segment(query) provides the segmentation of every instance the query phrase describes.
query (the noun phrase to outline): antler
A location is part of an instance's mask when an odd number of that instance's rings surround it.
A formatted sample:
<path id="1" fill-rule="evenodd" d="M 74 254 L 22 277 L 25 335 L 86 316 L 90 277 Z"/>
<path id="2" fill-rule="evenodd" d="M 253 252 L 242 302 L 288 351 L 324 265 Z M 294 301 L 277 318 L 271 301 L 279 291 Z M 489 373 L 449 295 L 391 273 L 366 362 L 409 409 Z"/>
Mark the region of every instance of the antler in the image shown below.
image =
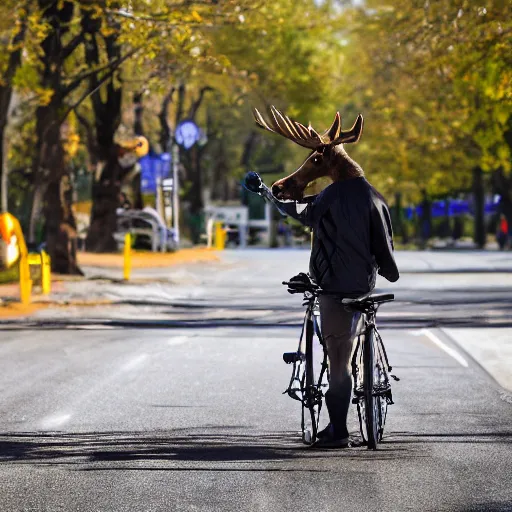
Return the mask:
<path id="1" fill-rule="evenodd" d="M 268 110 L 270 123 L 267 123 L 259 111 L 255 107 L 253 110 L 255 121 L 260 127 L 273 133 L 281 135 L 306 148 L 315 149 L 329 142 L 329 140 L 325 140 L 310 126 L 307 127 L 300 123 L 292 120 L 287 116 L 283 114 L 273 106 L 270 106 Z"/>
<path id="2" fill-rule="evenodd" d="M 273 106 L 270 106 L 268 110 L 270 122 L 266 122 L 264 118 L 256 108 L 253 109 L 254 117 L 257 124 L 262 128 L 273 133 L 283 136 L 304 147 L 311 149 L 316 149 L 323 145 L 336 145 L 344 143 L 354 143 L 358 141 L 362 133 L 363 121 L 363 116 L 359 114 L 353 126 L 350 130 L 341 130 L 341 117 L 338 111 L 336 114 L 333 123 L 329 129 L 321 135 L 316 132 L 310 125 L 307 127 L 300 123 L 292 120 Z"/>
<path id="3" fill-rule="evenodd" d="M 347 130 L 339 130 L 338 136 L 332 136 L 330 144 L 333 145 L 343 144 L 350 143 L 357 143 L 361 136 L 363 127 L 363 116 L 359 113 L 355 122 L 351 129 Z M 335 125 L 338 118 L 340 119 L 339 123 L 339 127 L 341 127 L 341 118 L 339 118 L 339 113 L 337 113 L 335 120 L 328 132 L 332 131 Z"/>

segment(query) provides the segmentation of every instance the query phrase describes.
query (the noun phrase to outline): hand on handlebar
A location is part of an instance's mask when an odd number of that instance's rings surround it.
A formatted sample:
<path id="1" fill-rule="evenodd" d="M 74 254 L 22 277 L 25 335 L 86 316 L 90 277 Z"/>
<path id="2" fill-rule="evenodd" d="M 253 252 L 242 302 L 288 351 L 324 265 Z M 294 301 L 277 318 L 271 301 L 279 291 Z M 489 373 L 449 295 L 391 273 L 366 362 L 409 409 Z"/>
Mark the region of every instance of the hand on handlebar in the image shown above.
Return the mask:
<path id="1" fill-rule="evenodd" d="M 255 172 L 252 171 L 247 173 L 244 182 L 244 187 L 248 190 L 259 195 L 269 202 L 274 205 L 281 214 L 286 217 L 288 214 L 283 208 L 282 203 L 276 198 L 274 196 L 269 188 L 264 184 L 259 175 Z"/>
<path id="2" fill-rule="evenodd" d="M 255 172 L 251 171 L 246 174 L 244 186 L 250 191 L 259 194 L 257 195 L 262 195 L 262 191 L 263 187 L 262 181 L 259 175 Z"/>
<path id="3" fill-rule="evenodd" d="M 289 282 L 285 281 L 281 284 L 288 286 L 288 292 L 292 294 L 297 293 L 303 293 L 307 291 L 313 292 L 314 291 L 320 291 L 320 286 L 314 282 L 308 274 L 303 273 L 299 273 L 299 274 L 291 278 Z"/>

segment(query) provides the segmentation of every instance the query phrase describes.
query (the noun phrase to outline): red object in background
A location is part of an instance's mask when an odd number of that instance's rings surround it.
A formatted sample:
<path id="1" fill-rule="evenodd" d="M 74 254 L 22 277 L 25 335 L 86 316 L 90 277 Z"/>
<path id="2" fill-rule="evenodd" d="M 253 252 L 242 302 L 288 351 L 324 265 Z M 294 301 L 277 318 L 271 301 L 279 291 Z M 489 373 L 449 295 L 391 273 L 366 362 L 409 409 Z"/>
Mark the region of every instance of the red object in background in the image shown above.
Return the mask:
<path id="1" fill-rule="evenodd" d="M 500 232 L 507 234 L 508 232 L 508 223 L 506 218 L 504 217 L 503 217 L 500 222 Z"/>

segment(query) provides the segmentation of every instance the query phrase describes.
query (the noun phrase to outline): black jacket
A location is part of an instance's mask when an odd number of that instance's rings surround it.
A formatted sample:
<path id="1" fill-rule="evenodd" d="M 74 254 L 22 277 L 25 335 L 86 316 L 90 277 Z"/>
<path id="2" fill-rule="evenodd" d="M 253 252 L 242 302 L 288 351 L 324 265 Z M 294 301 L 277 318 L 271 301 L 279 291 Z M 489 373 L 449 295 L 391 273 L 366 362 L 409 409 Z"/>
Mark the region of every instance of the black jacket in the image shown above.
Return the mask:
<path id="1" fill-rule="evenodd" d="M 324 290 L 340 294 L 346 297 L 357 297 L 367 294 L 374 289 L 377 272 L 389 281 L 394 282 L 398 280 L 399 274 L 393 255 L 392 229 L 389 211 L 383 198 L 364 177 L 332 183 L 319 194 L 299 214 L 296 209 L 302 203 L 290 202 L 279 203 L 287 213 L 304 224 L 313 228 L 313 241 L 310 262 L 310 274 Z"/>

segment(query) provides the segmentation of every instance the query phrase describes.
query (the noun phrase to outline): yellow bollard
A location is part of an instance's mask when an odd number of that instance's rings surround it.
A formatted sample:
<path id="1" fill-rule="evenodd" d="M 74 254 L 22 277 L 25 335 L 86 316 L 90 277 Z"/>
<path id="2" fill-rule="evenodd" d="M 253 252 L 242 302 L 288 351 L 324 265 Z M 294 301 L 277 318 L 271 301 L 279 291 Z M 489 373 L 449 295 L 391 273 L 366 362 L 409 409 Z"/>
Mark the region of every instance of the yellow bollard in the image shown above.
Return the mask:
<path id="1" fill-rule="evenodd" d="M 42 294 L 46 295 L 50 294 L 51 290 L 51 261 L 49 255 L 43 250 L 41 253 L 41 280 Z"/>
<path id="2" fill-rule="evenodd" d="M 128 281 L 130 277 L 132 263 L 131 258 L 131 234 L 127 232 L 125 236 L 124 249 L 124 280 Z"/>
<path id="3" fill-rule="evenodd" d="M 224 250 L 227 236 L 225 229 L 222 228 L 223 223 L 219 221 L 218 220 L 215 224 L 215 249 L 218 250 Z"/>
<path id="4" fill-rule="evenodd" d="M 29 304 L 31 300 L 32 285 L 32 281 L 30 277 L 30 271 L 28 259 L 28 254 L 22 250 L 21 254 L 19 266 L 20 292 L 20 299 L 23 304 Z"/>

